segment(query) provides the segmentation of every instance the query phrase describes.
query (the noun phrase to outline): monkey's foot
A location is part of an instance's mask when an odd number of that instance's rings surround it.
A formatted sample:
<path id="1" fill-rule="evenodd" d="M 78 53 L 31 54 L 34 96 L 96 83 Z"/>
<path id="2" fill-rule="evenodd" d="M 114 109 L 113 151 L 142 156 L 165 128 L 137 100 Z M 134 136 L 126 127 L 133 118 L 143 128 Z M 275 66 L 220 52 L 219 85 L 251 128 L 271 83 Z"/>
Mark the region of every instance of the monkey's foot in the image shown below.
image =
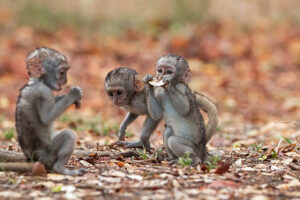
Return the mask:
<path id="1" fill-rule="evenodd" d="M 221 150 L 212 150 L 208 152 L 207 153 L 208 159 L 210 159 L 210 157 L 217 157 L 221 158 L 223 155 L 224 157 L 225 151 L 220 149 Z"/>
<path id="2" fill-rule="evenodd" d="M 88 170 L 83 168 L 79 168 L 81 169 L 75 170 L 77 171 L 77 175 L 82 175 L 88 172 Z"/>
<path id="3" fill-rule="evenodd" d="M 143 148 L 143 145 L 141 141 L 135 142 L 120 141 L 116 142 L 116 144 L 124 146 L 128 148 Z"/>
<path id="4" fill-rule="evenodd" d="M 194 158 L 192 163 L 191 166 L 194 167 L 198 165 L 198 164 L 202 164 L 203 163 L 199 157 L 195 157 L 197 158 Z"/>
<path id="5" fill-rule="evenodd" d="M 168 164 L 169 162 L 169 165 L 173 165 L 178 163 L 178 159 L 172 159 L 174 160 L 169 160 Z"/>
<path id="6" fill-rule="evenodd" d="M 88 170 L 83 168 L 78 168 L 80 169 L 74 170 L 65 169 L 62 173 L 62 174 L 74 176 L 81 176 L 86 173 L 88 172 Z"/>
<path id="7" fill-rule="evenodd" d="M 148 151 L 150 151 L 152 149 L 150 145 L 147 145 L 145 148 L 144 146 L 142 142 L 142 141 L 135 142 L 119 141 L 115 143 L 123 146 L 124 146 L 128 148 L 144 148 Z"/>
<path id="8" fill-rule="evenodd" d="M 83 168 L 79 168 L 78 170 L 71 170 L 66 168 L 54 166 L 53 169 L 54 172 L 66 175 L 75 176 L 79 175 L 80 176 L 88 172 L 88 170 Z"/>
<path id="9" fill-rule="evenodd" d="M 178 159 L 175 157 L 177 156 L 168 156 L 167 160 L 170 161 Z"/>

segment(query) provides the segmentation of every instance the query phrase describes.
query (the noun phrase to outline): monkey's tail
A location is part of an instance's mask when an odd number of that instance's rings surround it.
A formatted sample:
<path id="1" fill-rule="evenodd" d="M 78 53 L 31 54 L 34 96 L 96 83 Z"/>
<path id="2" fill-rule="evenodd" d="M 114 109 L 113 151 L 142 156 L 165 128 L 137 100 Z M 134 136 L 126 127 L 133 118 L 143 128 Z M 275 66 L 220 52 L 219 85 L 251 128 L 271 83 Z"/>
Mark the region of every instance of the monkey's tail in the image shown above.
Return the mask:
<path id="1" fill-rule="evenodd" d="M 215 103 L 206 96 L 200 93 L 196 92 L 194 92 L 197 105 L 207 113 L 209 120 L 206 126 L 206 144 L 208 143 L 211 138 L 214 134 L 216 130 L 218 123 L 218 112 Z"/>

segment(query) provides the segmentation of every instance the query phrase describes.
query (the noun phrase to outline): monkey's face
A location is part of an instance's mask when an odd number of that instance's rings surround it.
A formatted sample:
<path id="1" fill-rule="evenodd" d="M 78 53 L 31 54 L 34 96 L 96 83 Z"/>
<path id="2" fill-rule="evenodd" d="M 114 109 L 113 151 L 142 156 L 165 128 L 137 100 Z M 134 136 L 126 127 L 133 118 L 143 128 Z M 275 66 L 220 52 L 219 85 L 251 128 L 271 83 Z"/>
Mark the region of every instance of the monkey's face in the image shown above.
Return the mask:
<path id="1" fill-rule="evenodd" d="M 106 92 L 109 97 L 112 101 L 114 105 L 119 106 L 123 106 L 128 104 L 130 99 L 128 94 L 124 87 L 118 86 L 114 86 L 116 87 L 106 87 Z"/>
<path id="2" fill-rule="evenodd" d="M 174 78 L 175 76 L 176 68 L 171 66 L 167 66 L 161 65 L 163 66 L 157 66 L 156 69 L 156 79 L 160 81 L 161 80 L 162 80 L 167 83 L 171 82 Z"/>
<path id="3" fill-rule="evenodd" d="M 43 78 L 44 79 L 44 83 L 53 90 L 58 91 L 59 91 L 62 89 L 62 85 L 65 85 L 67 82 L 67 72 L 69 69 L 70 68 L 67 62 L 63 61 L 59 60 L 61 61 L 55 61 L 54 63 L 44 62 L 43 64 L 46 70 L 46 73 Z"/>

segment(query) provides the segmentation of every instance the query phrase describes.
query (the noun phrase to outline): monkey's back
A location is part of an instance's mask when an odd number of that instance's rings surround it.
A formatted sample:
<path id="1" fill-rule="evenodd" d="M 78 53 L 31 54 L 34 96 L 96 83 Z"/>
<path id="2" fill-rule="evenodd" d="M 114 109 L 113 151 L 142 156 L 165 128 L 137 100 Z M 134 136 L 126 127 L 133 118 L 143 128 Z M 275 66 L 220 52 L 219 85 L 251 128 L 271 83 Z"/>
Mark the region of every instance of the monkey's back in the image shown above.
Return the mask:
<path id="1" fill-rule="evenodd" d="M 34 85 L 30 85 L 26 84 L 20 91 L 20 94 L 18 98 L 16 110 L 15 114 L 16 128 L 18 139 L 19 144 L 21 148 L 27 159 L 31 159 L 35 151 L 45 147 L 50 140 L 47 135 L 47 132 L 49 132 L 49 126 L 42 123 L 39 117 L 37 107 L 41 98 L 39 94 L 41 89 L 39 86 Z"/>

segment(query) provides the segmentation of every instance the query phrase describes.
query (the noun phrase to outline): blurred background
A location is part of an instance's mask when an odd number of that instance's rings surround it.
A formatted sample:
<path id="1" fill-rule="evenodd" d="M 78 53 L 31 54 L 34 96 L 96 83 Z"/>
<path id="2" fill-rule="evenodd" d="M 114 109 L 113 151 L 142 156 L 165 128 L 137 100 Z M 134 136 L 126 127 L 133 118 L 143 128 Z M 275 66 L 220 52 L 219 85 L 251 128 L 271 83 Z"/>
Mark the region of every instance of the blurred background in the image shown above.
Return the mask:
<path id="1" fill-rule="evenodd" d="M 28 78 L 25 65 L 26 54 L 37 46 L 47 46 L 58 50 L 66 55 L 71 64 L 68 86 L 64 92 L 68 91 L 68 87 L 78 85 L 83 88 L 84 94 L 81 110 L 70 109 L 62 115 L 57 124 L 58 128 L 70 127 L 76 130 L 80 139 L 77 143 L 92 147 L 96 136 L 99 144 L 106 144 L 116 140 L 119 123 L 125 115 L 124 111 L 112 105 L 104 91 L 104 79 L 108 71 L 120 66 L 129 66 L 135 69 L 142 75 L 149 73 L 154 74 L 154 67 L 157 60 L 162 54 L 173 53 L 183 55 L 189 62 L 192 72 L 191 88 L 208 96 L 218 105 L 220 117 L 218 133 L 211 142 L 211 146 L 228 147 L 236 141 L 251 137 L 256 141 L 265 140 L 261 133 L 271 134 L 268 128 L 272 122 L 283 121 L 288 123 L 300 121 L 300 85 L 298 81 L 300 76 L 300 1 L 296 0 L 196 0 L 128 0 L 124 1 L 108 0 L 54 0 L 50 1 L 42 0 L 0 0 L 0 144 L 15 143 L 14 116 L 15 105 L 19 89 L 27 82 Z M 127 135 L 133 140 L 137 138 L 144 118 L 140 118 L 130 126 Z M 152 138 L 152 143 L 161 145 L 161 127 Z M 291 134 L 280 130 L 279 135 Z"/>

